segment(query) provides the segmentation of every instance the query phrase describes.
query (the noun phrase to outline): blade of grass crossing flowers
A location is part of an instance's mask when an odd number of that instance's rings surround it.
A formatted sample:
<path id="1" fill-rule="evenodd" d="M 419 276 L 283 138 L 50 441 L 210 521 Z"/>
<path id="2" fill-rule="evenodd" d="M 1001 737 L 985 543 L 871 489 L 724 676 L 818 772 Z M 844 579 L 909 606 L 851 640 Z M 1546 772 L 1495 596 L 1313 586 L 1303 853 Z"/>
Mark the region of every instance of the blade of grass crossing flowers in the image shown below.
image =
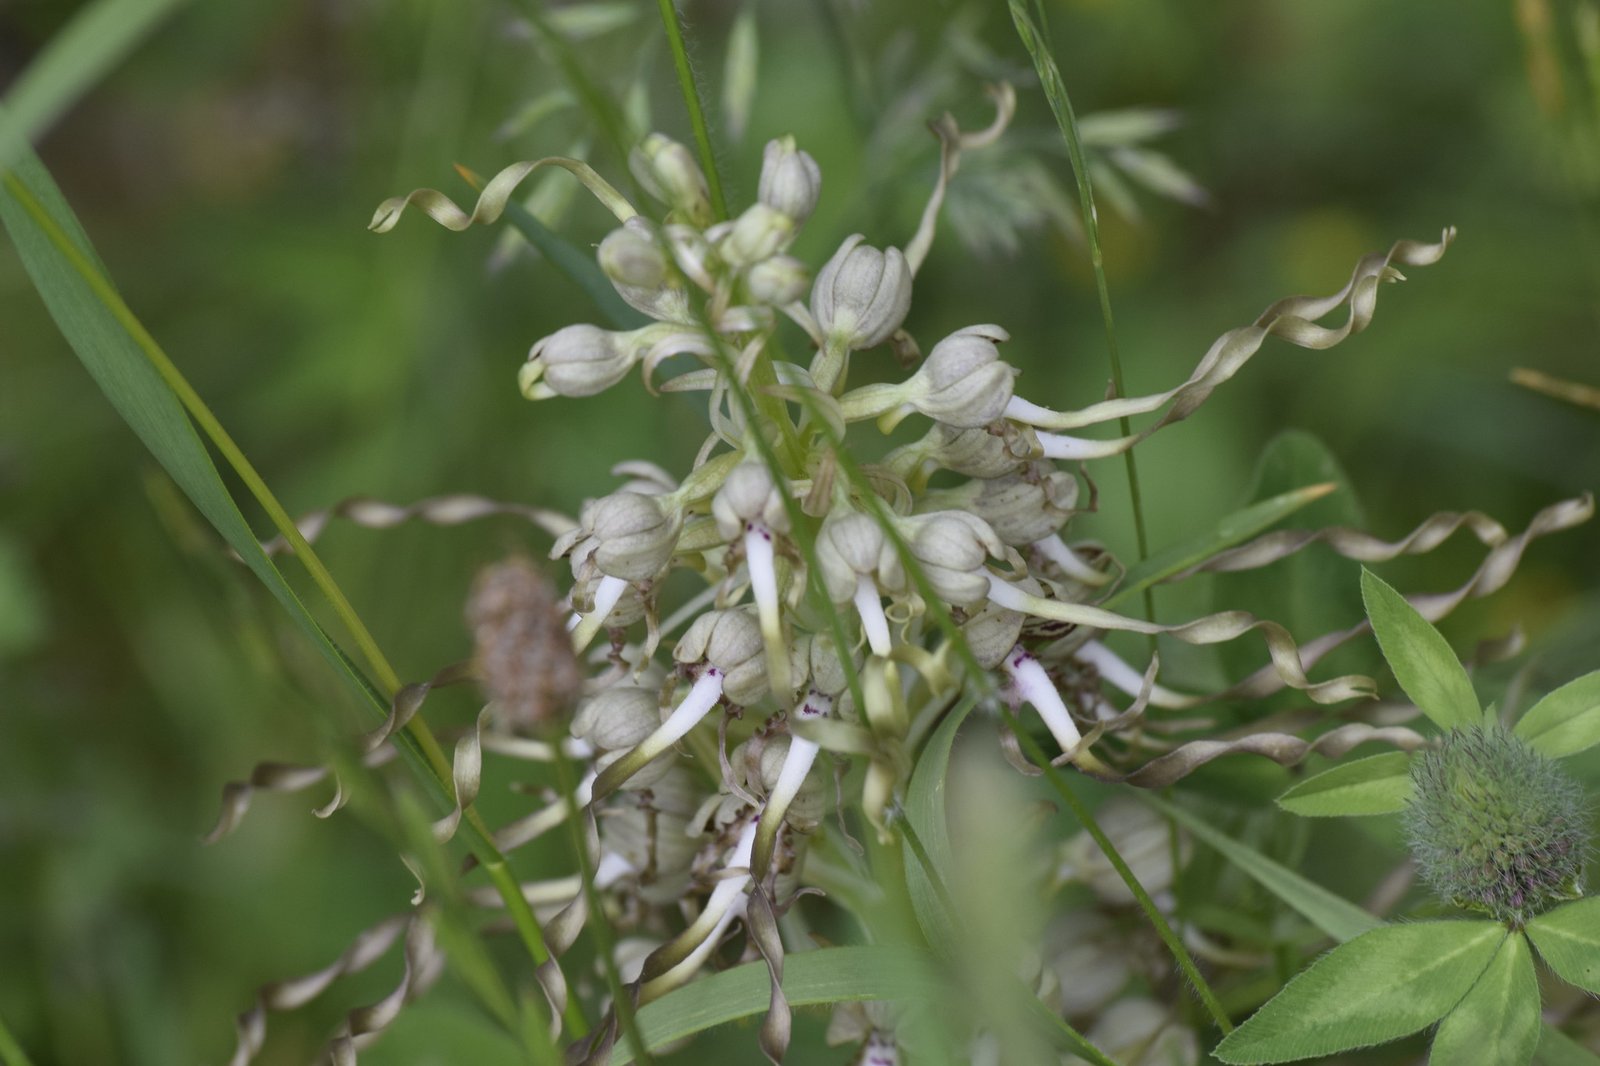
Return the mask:
<path id="1" fill-rule="evenodd" d="M 163 19 L 189 0 L 97 0 L 81 8 L 12 85 L 3 104 L 10 117 L 10 134 L 20 141 L 33 141 L 134 49 Z M 0 166 L 11 158 L 0 152 Z"/>
<path id="2" fill-rule="evenodd" d="M 1023 728 L 1008 708 L 1001 706 L 1000 711 L 1003 719 L 1016 735 L 1026 756 L 1040 768 L 1081 825 L 1085 828 L 1138 902 L 1205 1007 L 1224 1034 L 1231 1032 L 1234 1026 L 1215 994 L 1199 971 L 1196 963 L 1130 868 L 1062 774 L 1051 762 L 1035 740 Z"/>
<path id="3" fill-rule="evenodd" d="M 715 217 L 720 220 L 728 218 L 728 212 L 705 115 L 689 57 L 675 0 L 658 0 L 661 17 L 672 55 L 681 93 L 687 110 L 701 163 L 707 182 Z"/>
<path id="4" fill-rule="evenodd" d="M 117 293 L 87 237 L 44 166 L 24 143 L 10 142 L 16 165 L 0 174 L 0 218 L 16 246 L 25 267 L 64 336 L 109 400 L 183 491 L 277 599 L 326 660 L 381 715 L 388 715 L 387 697 L 400 689 L 400 681 L 336 583 L 242 452 Z M 265 553 L 222 482 L 194 427 L 198 424 L 296 550 L 298 556 L 355 639 L 377 680 L 372 682 L 329 637 Z M 476 810 L 468 810 L 465 837 L 500 889 L 526 946 L 539 963 L 547 957 L 537 924 Z M 404 738 L 396 738 L 407 761 L 436 794 L 450 797 L 451 768 L 443 751 L 421 718 L 412 718 Z M 583 1027 L 582 1015 L 574 1008 L 567 1024 Z"/>
<path id="5" fill-rule="evenodd" d="M 1083 150 L 1075 113 L 1054 59 L 1045 33 L 1028 12 L 1025 0 L 1009 0 L 1010 11 L 1018 35 L 1031 58 L 1066 145 L 1078 188 L 1084 233 L 1089 250 L 1106 334 L 1114 394 L 1119 399 L 1126 394 L 1123 372 L 1098 233 L 1097 215 L 1089 170 Z M 1140 560 L 1150 556 L 1136 461 L 1133 450 L 1124 453 L 1137 546 Z M 1145 586 L 1142 595 L 1147 617 L 1154 621 L 1153 593 Z M 1130 421 L 1124 416 L 1118 424 L 1122 436 L 1131 436 Z"/>

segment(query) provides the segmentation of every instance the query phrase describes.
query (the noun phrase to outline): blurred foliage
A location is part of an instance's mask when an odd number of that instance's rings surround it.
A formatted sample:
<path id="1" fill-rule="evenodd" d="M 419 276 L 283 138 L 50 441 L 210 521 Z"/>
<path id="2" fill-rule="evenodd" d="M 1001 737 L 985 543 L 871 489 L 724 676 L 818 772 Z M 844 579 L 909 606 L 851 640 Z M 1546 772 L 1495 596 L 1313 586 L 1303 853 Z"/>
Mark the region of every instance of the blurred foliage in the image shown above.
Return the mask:
<path id="1" fill-rule="evenodd" d="M 1139 221 L 1102 207 L 1101 231 L 1130 393 L 1179 381 L 1214 337 L 1287 293 L 1335 290 L 1358 254 L 1457 224 L 1461 237 L 1447 260 L 1387 297 L 1380 327 L 1326 356 L 1274 344 L 1200 414 L 1139 449 L 1152 542 L 1161 546 L 1249 500 L 1293 487 L 1282 466 L 1256 464 L 1269 439 L 1290 426 L 1321 437 L 1361 497 L 1330 499 L 1327 514 L 1394 537 L 1436 509 L 1483 509 L 1516 528 L 1538 507 L 1600 483 L 1600 419 L 1508 381 L 1518 365 L 1590 385 L 1600 382 L 1595 106 L 1571 2 L 1468 0 L 1452 5 L 1256 0 L 1201 6 L 1170 0 L 1048 2 L 1064 77 L 1081 112 L 1160 107 L 1183 117 L 1158 146 L 1210 193 L 1199 209 L 1136 191 Z M 378 200 L 421 184 L 449 188 L 455 161 L 487 174 L 511 160 L 582 149 L 607 174 L 625 171 L 523 15 L 535 2 L 245 1 L 187 5 L 39 145 L 129 300 L 294 511 L 359 493 L 402 502 L 441 492 L 474 492 L 573 512 L 619 454 L 685 464 L 701 434 L 697 405 L 650 402 L 632 382 L 601 400 L 529 406 L 513 385 L 527 346 L 588 307 L 581 293 L 519 244 L 416 224 L 379 241 L 363 229 Z M 257 983 L 314 969 L 410 894 L 411 879 L 360 811 L 317 822 L 306 798 L 264 798 L 240 836 L 201 850 L 221 785 L 264 757 L 317 762 L 357 727 L 353 704 L 179 499 L 66 350 L 8 246 L 0 252 L 0 942 L 0 1014 L 40 1064 L 218 1062 Z M 720 144 L 732 188 L 750 192 L 762 141 L 792 131 L 828 176 L 812 237 L 860 229 L 884 243 L 908 238 L 937 163 L 928 118 L 983 116 L 982 80 L 1009 76 L 1023 91 L 1014 139 L 1048 178 L 1070 190 L 1066 161 L 1002 6 L 919 0 L 754 4 L 760 59 L 746 130 Z M 1049 213 L 1004 206 L 1038 179 L 1014 174 L 993 209 L 1026 226 L 975 251 L 946 232 L 917 282 L 920 336 L 986 320 L 1004 324 L 1031 397 L 1065 407 L 1100 397 L 1107 378 L 1102 329 L 1085 251 Z M 474 569 L 507 550 L 544 546 L 507 520 L 469 527 L 331 530 L 324 555 L 404 675 L 421 679 L 469 650 L 459 608 Z M 1460 649 L 1521 624 L 1532 636 L 1535 685 L 1591 669 L 1600 620 L 1593 530 L 1538 542 L 1509 588 L 1443 627 Z M 619 102 L 624 128 L 687 134 L 658 27 L 642 2 L 586 23 L 560 22 L 595 86 Z M 448 979 L 363 1058 L 372 1063 L 512 1062 Z M 275 1021 L 266 1063 L 305 1061 L 347 1005 L 372 999 L 394 975 L 382 967 L 310 1009 Z M 1394 846 L 1359 827 L 1316 828 L 1349 862 L 1312 848 L 1307 874 L 1355 896 L 1369 889 Z M 15 0 L 0 8 L 0 86 L 67 22 L 74 3 Z M 685 11 L 713 101 L 739 3 L 695 0 Z M 549 184 L 534 207 L 580 246 L 605 233 L 604 212 Z M 1466 545 L 1386 571 L 1412 590 L 1452 587 L 1475 565 Z M 1101 511 L 1085 530 L 1132 554 L 1120 463 L 1100 466 Z M 1228 763 L 1201 776 L 1271 796 L 1286 772 Z M 1360 604 L 1331 589 L 1290 618 L 1352 624 Z M 814 1013 L 800 1015 L 791 1062 L 833 1061 Z M 1156 598 L 1168 620 L 1210 609 L 1206 583 Z M 985 168 L 958 177 L 971 186 L 959 230 L 982 231 Z M 444 726 L 471 719 L 471 696 L 446 692 L 427 711 Z M 524 876 L 561 859 L 530 848 Z"/>

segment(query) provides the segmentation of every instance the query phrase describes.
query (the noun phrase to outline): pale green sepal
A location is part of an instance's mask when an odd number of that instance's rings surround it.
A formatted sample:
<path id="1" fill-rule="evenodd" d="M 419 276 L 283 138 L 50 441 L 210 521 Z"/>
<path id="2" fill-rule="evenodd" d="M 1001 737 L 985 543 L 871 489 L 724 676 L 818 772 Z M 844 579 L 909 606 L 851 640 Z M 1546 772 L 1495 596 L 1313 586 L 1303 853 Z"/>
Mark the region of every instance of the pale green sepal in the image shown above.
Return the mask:
<path id="1" fill-rule="evenodd" d="M 1435 723 L 1446 729 L 1477 724 L 1481 708 L 1466 672 L 1443 636 L 1406 601 L 1396 590 L 1365 569 L 1361 579 L 1363 598 L 1372 627 L 1385 657 L 1406 695 Z"/>
<path id="2" fill-rule="evenodd" d="M 1310 1058 L 1378 1044 L 1417 1032 L 1447 1014 L 1472 988 L 1507 935 L 1505 927 L 1493 922 L 1445 921 L 1382 926 L 1339 946 L 1306 969 L 1219 1045 L 1214 1055 L 1223 1062 L 1237 1064 L 1275 1063 Z"/>
<path id="3" fill-rule="evenodd" d="M 1528 1066 L 1541 1040 L 1541 999 L 1530 948 L 1525 937 L 1515 933 L 1507 936 L 1489 965 L 1472 989 L 1441 1023 L 1430 1053 L 1429 1066 L 1458 1066 L 1479 1062 L 1496 1066 Z"/>
<path id="4" fill-rule="evenodd" d="M 1539 700 L 1517 723 L 1513 732 L 1537 751 L 1551 758 L 1561 758 L 1575 754 L 1600 743 L 1600 671 L 1595 671 L 1569 682 Z"/>
<path id="5" fill-rule="evenodd" d="M 1334 767 L 1297 784 L 1285 792 L 1277 801 L 1282 808 L 1298 815 L 1315 817 L 1378 815 L 1402 811 L 1413 796 L 1409 753 L 1391 752 L 1357 760 Z"/>
<path id="6" fill-rule="evenodd" d="M 1546 963 L 1563 980 L 1600 996 L 1600 895 L 1557 907 L 1527 922 L 1526 931 Z"/>

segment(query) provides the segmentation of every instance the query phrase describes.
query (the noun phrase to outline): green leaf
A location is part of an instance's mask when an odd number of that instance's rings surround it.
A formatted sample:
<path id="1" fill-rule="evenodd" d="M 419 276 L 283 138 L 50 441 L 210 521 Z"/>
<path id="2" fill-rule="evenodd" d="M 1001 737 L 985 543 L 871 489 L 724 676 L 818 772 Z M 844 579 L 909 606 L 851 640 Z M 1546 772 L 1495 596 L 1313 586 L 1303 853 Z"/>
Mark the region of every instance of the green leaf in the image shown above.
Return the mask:
<path id="1" fill-rule="evenodd" d="M 1312 964 L 1219 1045 L 1214 1056 L 1226 1063 L 1251 1064 L 1293 1061 L 1374 1045 L 1419 1031 L 1451 1011 L 1473 987 L 1508 933 L 1496 922 L 1442 921 L 1381 926 L 1341 945 Z"/>
<path id="2" fill-rule="evenodd" d="M 9 116 L 4 143 L 32 141 L 116 66 L 164 17 L 186 0 L 98 0 L 81 8 L 15 82 L 5 96 L 4 107 Z M 0 166 L 16 157 L 0 152 Z"/>
<path id="3" fill-rule="evenodd" d="M 1250 847 L 1233 839 L 1190 812 L 1148 793 L 1140 793 L 1140 798 L 1157 809 L 1166 813 L 1190 830 L 1194 836 L 1218 851 L 1240 869 L 1330 937 L 1346 942 L 1384 924 L 1380 920 L 1359 907 L 1319 886 Z"/>
<path id="4" fill-rule="evenodd" d="M 1109 607 L 1204 561 L 1222 550 L 1235 546 L 1267 529 L 1284 518 L 1328 494 L 1334 486 L 1327 484 L 1317 484 L 1294 490 L 1251 505 L 1226 516 L 1209 532 L 1157 553 L 1130 568 L 1117 592 L 1104 603 Z"/>
<path id="5" fill-rule="evenodd" d="M 925 953 L 905 948 L 855 946 L 820 949 L 786 956 L 782 986 L 791 1007 L 803 1007 L 850 1001 L 888 1000 L 893 1001 L 934 999 L 942 990 L 931 960 Z M 765 1012 L 769 1007 L 770 981 L 765 963 L 752 962 L 705 977 L 640 1008 L 636 1017 L 645 1042 L 653 1053 L 670 1044 L 718 1025 Z M 624 1066 L 634 1060 L 626 1045 L 614 1049 L 610 1066 Z"/>
<path id="6" fill-rule="evenodd" d="M 1600 671 L 1595 671 L 1567 683 L 1539 700 L 1517 723 L 1513 732 L 1540 753 L 1552 758 L 1571 756 L 1600 743 Z"/>
<path id="7" fill-rule="evenodd" d="M 1477 724 L 1481 709 L 1468 676 L 1444 637 L 1395 590 L 1371 572 L 1363 570 L 1361 582 L 1363 597 L 1372 627 L 1385 657 L 1405 693 L 1433 722 L 1446 729 Z"/>
<path id="8" fill-rule="evenodd" d="M 587 293 L 615 329 L 634 329 L 649 321 L 644 315 L 623 301 L 592 255 L 587 255 L 566 239 L 548 228 L 529 210 L 515 201 L 508 201 L 505 210 L 505 219 L 559 270 Z"/>
<path id="9" fill-rule="evenodd" d="M 936 872 L 943 878 L 953 863 L 948 832 L 946 803 L 946 780 L 953 743 L 958 730 L 977 701 L 969 696 L 950 711 L 924 747 L 917 761 L 905 798 L 906 815 Z M 955 942 L 956 932 L 951 926 L 952 916 L 948 914 L 937 891 L 910 848 L 904 850 L 908 894 L 924 934 L 936 949 L 945 949 Z"/>
<path id="10" fill-rule="evenodd" d="M 1556 974 L 1569 983 L 1600 996 L 1600 895 L 1559 906 L 1527 922 L 1526 930 L 1543 959 Z"/>
<path id="11" fill-rule="evenodd" d="M 1412 797 L 1413 789 L 1410 774 L 1410 756 L 1403 752 L 1390 752 L 1342 764 L 1299 783 L 1288 790 L 1277 801 L 1286 810 L 1304 816 L 1355 816 L 1385 814 L 1403 810 Z"/>
<path id="12" fill-rule="evenodd" d="M 1541 1066 L 1600 1066 L 1600 1056 L 1584 1047 L 1549 1023 L 1544 1023 L 1535 1061 Z"/>
<path id="13" fill-rule="evenodd" d="M 1507 935 L 1492 961 L 1474 986 L 1442 1022 L 1433 1043 L 1429 1061 L 1437 1066 L 1476 1062 L 1492 1063 L 1496 1066 L 1528 1066 L 1541 1039 L 1541 998 L 1528 941 L 1520 934 Z"/>

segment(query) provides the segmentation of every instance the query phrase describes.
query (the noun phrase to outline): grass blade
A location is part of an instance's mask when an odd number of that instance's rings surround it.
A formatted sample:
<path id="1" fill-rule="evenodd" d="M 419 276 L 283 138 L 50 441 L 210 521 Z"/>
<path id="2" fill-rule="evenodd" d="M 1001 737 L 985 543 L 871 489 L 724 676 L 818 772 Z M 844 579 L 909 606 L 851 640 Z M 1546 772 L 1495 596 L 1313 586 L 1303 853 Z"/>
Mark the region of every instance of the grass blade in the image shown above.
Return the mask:
<path id="1" fill-rule="evenodd" d="M 10 118 L 9 134 L 20 141 L 33 141 L 90 90 L 172 11 L 187 0 L 97 0 L 81 9 L 15 82 L 5 97 L 4 107 Z"/>
<path id="2" fill-rule="evenodd" d="M 1019 37 L 1031 58 L 1066 145 L 1078 188 L 1083 228 L 1091 259 L 1106 336 L 1114 396 L 1120 398 L 1126 395 L 1123 372 L 1098 233 L 1097 215 L 1088 165 L 1084 153 L 1075 113 L 1051 51 L 1047 36 L 1034 21 L 1023 0 L 1009 0 L 1011 15 Z M 1133 450 L 1124 453 L 1138 553 L 1141 562 L 1150 556 L 1136 461 Z M 1147 619 L 1155 621 L 1153 595 L 1148 585 L 1141 590 Z M 1119 422 L 1121 436 L 1131 436 L 1130 420 L 1124 416 Z"/>
<path id="3" fill-rule="evenodd" d="M 728 218 L 727 206 L 717 167 L 708 127 L 682 31 L 682 27 L 674 0 L 659 0 L 660 15 L 667 35 L 681 92 L 685 103 L 700 158 L 701 167 L 705 174 L 715 216 L 719 220 Z"/>

